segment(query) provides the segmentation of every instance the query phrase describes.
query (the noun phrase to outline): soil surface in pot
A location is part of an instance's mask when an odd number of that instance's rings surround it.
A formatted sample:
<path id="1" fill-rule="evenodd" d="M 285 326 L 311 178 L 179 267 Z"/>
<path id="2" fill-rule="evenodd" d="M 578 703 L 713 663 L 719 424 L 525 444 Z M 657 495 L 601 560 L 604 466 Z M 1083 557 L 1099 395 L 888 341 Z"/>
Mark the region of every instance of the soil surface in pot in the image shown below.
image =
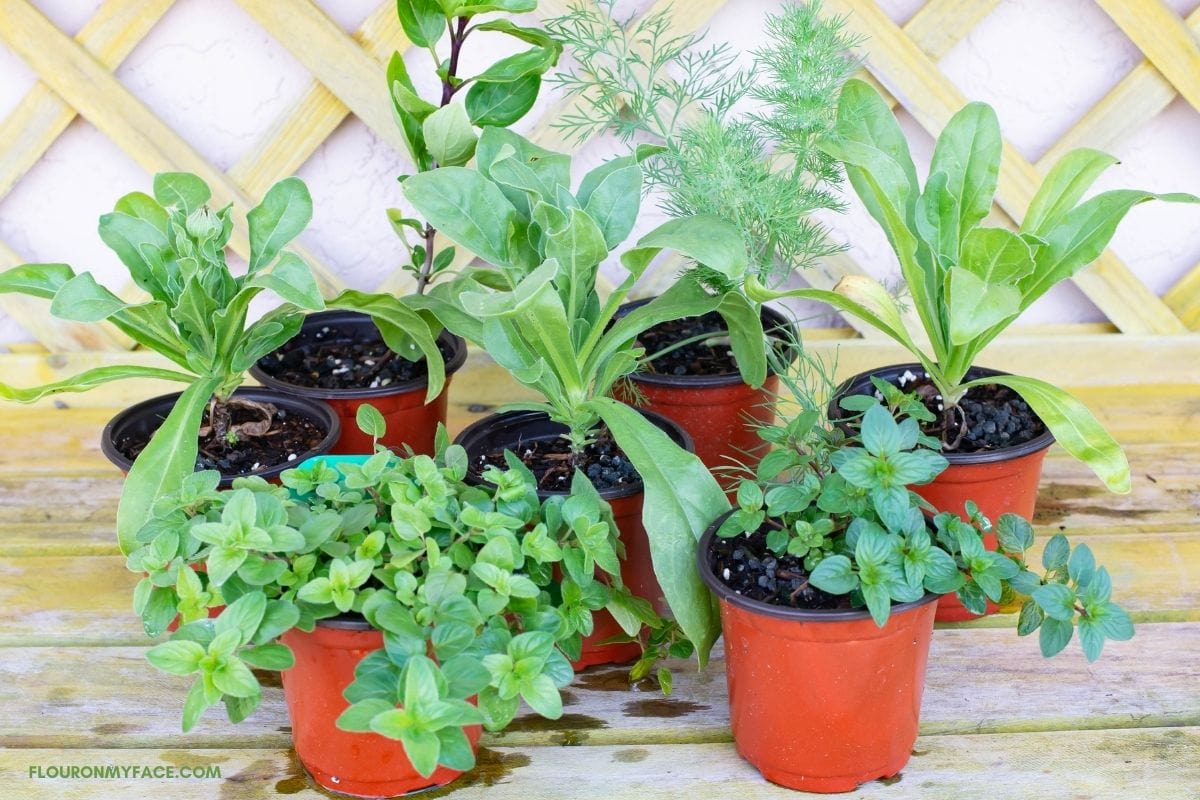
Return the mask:
<path id="1" fill-rule="evenodd" d="M 728 341 L 726 324 L 721 316 L 714 311 L 704 315 L 665 322 L 648 329 L 638 336 L 638 344 L 645 347 L 647 355 L 651 356 L 682 341 L 701 336 L 706 337 L 679 347 L 646 363 L 645 368 L 647 372 L 676 376 L 691 375 L 723 375 L 737 372 L 738 368 Z"/>
<path id="2" fill-rule="evenodd" d="M 1010 388 L 998 385 L 986 385 L 971 388 L 960 402 L 958 411 L 943 408 L 941 394 L 927 377 L 919 375 L 896 384 L 905 391 L 916 393 L 937 419 L 930 423 L 922 423 L 922 432 L 943 441 L 943 452 L 969 453 L 999 449 L 1023 444 L 1045 433 L 1046 426 L 1021 397 Z"/>
<path id="3" fill-rule="evenodd" d="M 298 386 L 336 390 L 380 388 L 426 378 L 428 372 L 425 360 L 409 361 L 397 355 L 379 338 L 348 338 L 334 326 L 325 326 L 306 339 L 296 338 L 259 360 L 258 365 L 266 374 L 277 380 Z M 444 357 L 450 357 L 447 349 L 439 340 L 438 345 Z"/>
<path id="4" fill-rule="evenodd" d="M 199 452 L 196 464 L 196 470 L 217 470 L 228 476 L 244 475 L 264 468 L 288 464 L 319 445 L 327 433 L 316 421 L 302 414 L 291 413 L 270 403 L 240 401 L 235 398 L 226 407 L 229 417 L 213 423 L 210 414 L 212 407 L 206 412 L 198 442 Z M 150 438 L 130 435 L 115 442 L 118 452 L 133 461 L 147 445 Z"/>
<path id="5" fill-rule="evenodd" d="M 766 534 L 769 528 L 765 525 L 751 536 L 740 535 L 729 538 L 713 537 L 708 554 L 709 564 L 715 576 L 737 594 L 758 601 L 779 606 L 804 609 L 838 609 L 851 608 L 848 595 L 832 595 L 808 584 L 808 573 L 803 566 L 803 559 L 792 555 L 777 555 L 766 546 Z"/>
<path id="6" fill-rule="evenodd" d="M 569 492 L 575 467 L 584 471 L 598 491 L 628 486 L 642 481 L 639 474 L 605 429 L 599 434 L 594 442 L 586 447 L 576 462 L 572 464 L 569 444 L 565 438 L 560 438 L 523 443 L 510 448 L 533 473 L 539 490 L 550 492 Z M 490 465 L 503 469 L 507 467 L 502 450 L 478 456 L 469 467 L 473 477 L 481 478 L 485 468 Z"/>

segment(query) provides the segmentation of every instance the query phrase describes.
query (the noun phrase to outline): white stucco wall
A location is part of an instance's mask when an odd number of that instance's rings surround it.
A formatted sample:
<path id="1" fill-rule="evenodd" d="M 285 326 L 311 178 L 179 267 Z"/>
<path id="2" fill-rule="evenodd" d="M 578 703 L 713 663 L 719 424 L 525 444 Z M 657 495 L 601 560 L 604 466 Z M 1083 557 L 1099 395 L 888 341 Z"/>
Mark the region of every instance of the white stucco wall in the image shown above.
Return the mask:
<path id="1" fill-rule="evenodd" d="M 116 73 L 129 89 L 214 164 L 227 169 L 305 92 L 311 78 L 295 59 L 230 0 L 179 0 Z M 1138 50 L 1092 0 L 1006 0 L 941 61 L 942 69 L 969 96 L 995 105 L 1006 137 L 1028 158 L 1036 159 L 1142 59 Z M 29 261 L 64 261 L 95 272 L 108 286 L 124 284 L 123 268 L 95 235 L 96 220 L 124 192 L 149 187 L 149 176 L 84 119 L 76 119 L 41 161 L 0 204 L 0 239 Z M 372 289 L 400 260 L 400 248 L 384 216 L 384 208 L 402 204 L 395 176 L 405 170 L 405 157 L 376 138 L 362 123 L 350 117 L 299 171 L 313 193 L 317 211 L 303 242 L 352 287 Z M 1200 191 L 1200 114 L 1179 99 L 1163 113 L 1112 149 L 1123 161 L 1102 179 L 1100 188 L 1127 186 L 1163 191 Z M 1200 208 L 1148 204 L 1132 211 L 1112 247 L 1154 291 L 1161 293 L 1200 260 Z M 829 219 L 837 238 L 850 244 L 855 259 L 882 278 L 895 274 L 894 259 L 872 221 L 855 205 L 848 214 Z M 730 0 L 712 22 L 712 38 L 752 50 L 763 15 L 778 7 L 780 0 Z M 1062 286 L 1029 311 L 1026 322 L 1070 322 L 1103 320 L 1101 313 L 1074 286 Z M 22 61 L 0 44 L 0 116 L 8 114 L 36 79 Z M 100 4 L 100 0 L 32 0 L 60 28 L 74 35 Z M 380 0 L 320 0 L 320 5 L 347 31 L 355 29 Z M 907 20 L 921 5 L 921 0 L 879 0 L 896 22 Z M 903 114 L 918 160 L 929 157 L 933 140 Z M 597 140 L 580 153 L 580 167 L 594 165 L 612 153 L 612 142 Z M 0 315 L 0 345 L 30 338 L 16 324 Z M 1190 13 L 1200 0 L 1168 0 L 1176 12 Z M 648 0 L 623 0 L 622 11 L 648 6 Z M 645 228 L 660 216 L 647 208 Z M 536 109 L 521 127 L 530 128 Z"/>

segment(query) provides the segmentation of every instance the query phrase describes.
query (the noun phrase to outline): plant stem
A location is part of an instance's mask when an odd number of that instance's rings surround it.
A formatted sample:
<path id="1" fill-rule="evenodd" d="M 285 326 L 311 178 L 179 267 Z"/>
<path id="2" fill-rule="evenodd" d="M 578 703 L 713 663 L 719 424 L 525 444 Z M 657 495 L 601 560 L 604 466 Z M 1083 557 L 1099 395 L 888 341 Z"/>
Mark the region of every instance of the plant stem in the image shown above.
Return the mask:
<path id="1" fill-rule="evenodd" d="M 458 88 L 455 83 L 461 49 L 467 35 L 467 17 L 457 17 L 457 24 L 447 21 L 450 32 L 450 52 L 447 73 L 442 82 L 442 92 L 440 106 L 444 107 L 449 104 Z M 417 278 L 415 293 L 421 296 L 431 279 L 435 253 L 434 246 L 436 230 L 427 223 L 424 232 L 425 257 Z M 437 169 L 438 165 L 434 162 L 433 169 Z"/>

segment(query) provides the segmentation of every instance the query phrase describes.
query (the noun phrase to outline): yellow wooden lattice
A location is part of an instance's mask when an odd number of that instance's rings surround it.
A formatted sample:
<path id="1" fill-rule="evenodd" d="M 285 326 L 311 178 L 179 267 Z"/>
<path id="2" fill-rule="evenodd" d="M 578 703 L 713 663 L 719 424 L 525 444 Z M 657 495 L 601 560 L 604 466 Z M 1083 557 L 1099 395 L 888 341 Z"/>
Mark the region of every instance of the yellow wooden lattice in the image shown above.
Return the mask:
<path id="1" fill-rule="evenodd" d="M 314 75 L 309 89 L 227 173 L 211 164 L 117 80 L 113 72 L 172 6 L 175 0 L 106 0 L 75 38 L 68 37 L 27 0 L 0 0 L 0 37 L 41 79 L 0 124 L 0 198 L 7 195 L 79 113 L 147 171 L 181 170 L 195 172 L 211 184 L 217 203 L 233 202 L 244 214 L 274 181 L 294 173 L 351 113 L 400 152 L 405 151 L 380 82 L 388 56 L 410 46 L 396 19 L 393 1 L 385 0 L 352 36 L 345 33 L 311 0 L 236 0 L 240 6 Z M 1034 164 L 1006 143 L 995 212 L 1000 219 L 1020 220 L 1045 170 L 1070 147 L 1110 147 L 1161 111 L 1179 95 L 1200 111 L 1200 9 L 1183 20 L 1161 0 L 1094 0 L 1146 55 L 1140 63 Z M 931 0 L 903 27 L 894 24 L 873 0 L 824 0 L 827 11 L 847 15 L 850 30 L 868 37 L 865 75 L 934 135 L 966 100 L 936 63 L 998 4 L 1000 0 Z M 1159 298 L 1110 250 L 1074 280 L 1120 332 L 1142 336 L 1179 334 L 1200 329 L 1200 264 Z M 52 351 L 123 349 L 132 343 L 112 328 L 71 324 L 49 318 L 43 304 L 12 295 L 0 295 L 0 307 Z M 650 11 L 672 5 L 676 33 L 698 30 L 730 0 L 655 1 Z M 551 149 L 571 149 L 553 123 L 576 101 L 568 100 L 551 105 L 534 127 L 533 140 Z M 844 253 L 804 275 L 811 284 L 828 288 L 843 276 L 865 271 Z M 337 275 L 311 253 L 299 248 L 327 293 L 343 287 Z M 409 288 L 411 277 L 397 269 L 378 288 L 399 293 Z M 677 270 L 669 261 L 640 290 L 653 292 Z M 20 263 L 20 255 L 0 241 L 0 269 Z M 540 15 L 562 14 L 568 0 L 541 0 Z M 244 257 L 248 247 L 244 234 L 235 234 L 231 248 Z M 471 258 L 460 251 L 458 267 Z"/>

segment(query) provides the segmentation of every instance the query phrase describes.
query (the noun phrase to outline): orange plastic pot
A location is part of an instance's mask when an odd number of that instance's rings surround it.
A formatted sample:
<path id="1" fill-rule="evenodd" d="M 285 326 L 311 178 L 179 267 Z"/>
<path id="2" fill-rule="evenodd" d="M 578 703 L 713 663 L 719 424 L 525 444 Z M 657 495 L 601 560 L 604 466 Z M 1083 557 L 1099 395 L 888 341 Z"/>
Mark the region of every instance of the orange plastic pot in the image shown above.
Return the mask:
<path id="1" fill-rule="evenodd" d="M 732 730 L 738 753 L 758 769 L 767 780 L 797 790 L 826 793 L 850 791 L 864 782 L 897 774 L 908 762 L 918 731 L 919 715 L 938 595 L 930 594 L 918 601 L 894 606 L 887 624 L 880 629 L 865 610 L 808 611 L 771 605 L 739 596 L 717 579 L 710 565 L 709 546 L 724 515 L 704 535 L 697 550 L 700 575 L 720 601 Z"/>
<path id="2" fill-rule="evenodd" d="M 1002 449 L 969 453 L 943 452 L 949 463 L 948 467 L 929 484 L 909 487 L 939 510 L 957 513 L 965 519 L 967 501 L 973 501 L 984 515 L 994 523 L 1003 513 L 1015 513 L 1029 520 L 1033 518 L 1045 455 L 1055 438 L 1048 430 L 1028 442 Z M 896 384 L 906 370 L 923 376 L 923 367 L 918 364 L 902 364 L 861 373 L 842 384 L 834 395 L 828 410 L 831 419 L 842 419 L 846 413 L 837 405 L 840 398 L 854 394 L 873 394 L 875 390 L 869 379 L 872 375 Z M 937 618 L 939 622 L 961 621 L 978 618 L 961 604 L 954 595 L 945 595 L 939 603 Z M 966 375 L 967 380 L 1008 373 L 974 366 Z M 985 546 L 994 551 L 997 547 L 996 535 L 989 533 L 984 536 Z M 989 601 L 987 613 L 994 613 L 997 607 Z"/>
<path id="3" fill-rule="evenodd" d="M 359 454 L 372 452 L 372 438 L 357 428 L 356 417 L 359 407 L 368 403 L 381 412 L 386 423 L 386 432 L 380 443 L 398 450 L 406 445 L 418 454 L 433 455 L 437 425 L 447 420 L 448 390 L 452 375 L 465 363 L 467 348 L 464 339 L 443 331 L 438 341 L 445 358 L 446 382 L 442 391 L 434 401 L 426 404 L 427 379 L 423 378 L 378 388 L 326 389 L 285 382 L 267 374 L 262 365 L 276 354 L 267 355 L 250 369 L 250 374 L 263 385 L 291 395 L 321 400 L 330 405 L 341 420 L 341 435 L 330 452 L 334 454 Z M 381 336 L 372 319 L 366 314 L 349 311 L 327 311 L 307 316 L 299 333 L 280 350 L 316 341 L 355 341 L 378 342 Z"/>
<path id="4" fill-rule="evenodd" d="M 773 402 L 779 391 L 779 377 L 770 371 L 762 387 L 754 388 L 744 383 L 738 373 L 723 375 L 668 375 L 650 372 L 636 372 L 628 378 L 636 388 L 638 406 L 666 417 L 679 425 L 693 440 L 696 454 L 709 469 L 744 463 L 755 464 L 768 447 L 755 433 L 758 426 L 771 424 L 775 418 Z M 778 329 L 788 326 L 787 320 L 777 311 L 764 307 L 761 314 L 765 329 Z M 623 305 L 617 313 L 621 316 L 651 300 L 645 299 Z M 632 404 L 635 397 L 621 397 Z"/>
<path id="5" fill-rule="evenodd" d="M 282 464 L 266 466 L 246 474 L 260 477 L 275 483 L 282 472 L 300 464 L 306 459 L 331 452 L 341 433 L 342 426 L 338 416 L 329 405 L 319 400 L 294 396 L 268 388 L 243 387 L 236 390 L 234 396 L 262 403 L 270 403 L 292 415 L 306 416 L 327 432 L 320 443 L 311 450 L 296 454 L 296 459 Z M 128 436 L 149 437 L 159 428 L 178 400 L 181 392 L 152 398 L 125 409 L 108 422 L 101 434 L 101 449 L 105 456 L 126 475 L 133 462 L 117 449 L 116 443 Z M 222 474 L 219 488 L 230 488 L 235 478 L 243 475 Z"/>
<path id="6" fill-rule="evenodd" d="M 610 505 L 625 552 L 621 565 L 622 580 L 634 595 L 647 599 L 660 614 L 668 610 L 652 564 L 649 541 L 642 519 L 644 493 L 642 483 L 622 487 L 602 490 L 600 494 Z M 566 430 L 564 426 L 551 422 L 544 413 L 531 411 L 489 415 L 464 429 L 454 441 L 464 447 L 472 461 L 486 454 L 506 449 L 515 450 L 525 443 L 556 439 Z M 640 657 L 641 647 L 635 642 L 603 644 L 608 638 L 624 635 L 624 631 L 608 612 L 603 609 L 593 613 L 594 631 L 584 639 L 580 659 L 571 663 L 576 670 L 595 665 L 628 663 Z M 692 451 L 692 440 L 678 425 L 660 415 L 641 409 L 642 413 L 684 449 Z M 555 493 L 539 492 L 539 497 L 543 500 Z"/>
<path id="7" fill-rule="evenodd" d="M 383 647 L 382 634 L 362 620 L 321 620 L 311 634 L 292 628 L 280 638 L 295 654 L 295 665 L 281 674 L 296 753 L 304 767 L 320 786 L 333 791 L 358 797 L 381 798 L 444 785 L 458 777 L 462 772 L 440 767 L 428 777 L 422 777 L 412 766 L 400 742 L 377 734 L 344 731 L 336 727 L 335 721 L 349 705 L 341 693 L 354 679 L 355 666 L 366 656 Z M 466 731 L 473 747 L 477 744 L 481 731 L 480 726 L 470 726 Z"/>

